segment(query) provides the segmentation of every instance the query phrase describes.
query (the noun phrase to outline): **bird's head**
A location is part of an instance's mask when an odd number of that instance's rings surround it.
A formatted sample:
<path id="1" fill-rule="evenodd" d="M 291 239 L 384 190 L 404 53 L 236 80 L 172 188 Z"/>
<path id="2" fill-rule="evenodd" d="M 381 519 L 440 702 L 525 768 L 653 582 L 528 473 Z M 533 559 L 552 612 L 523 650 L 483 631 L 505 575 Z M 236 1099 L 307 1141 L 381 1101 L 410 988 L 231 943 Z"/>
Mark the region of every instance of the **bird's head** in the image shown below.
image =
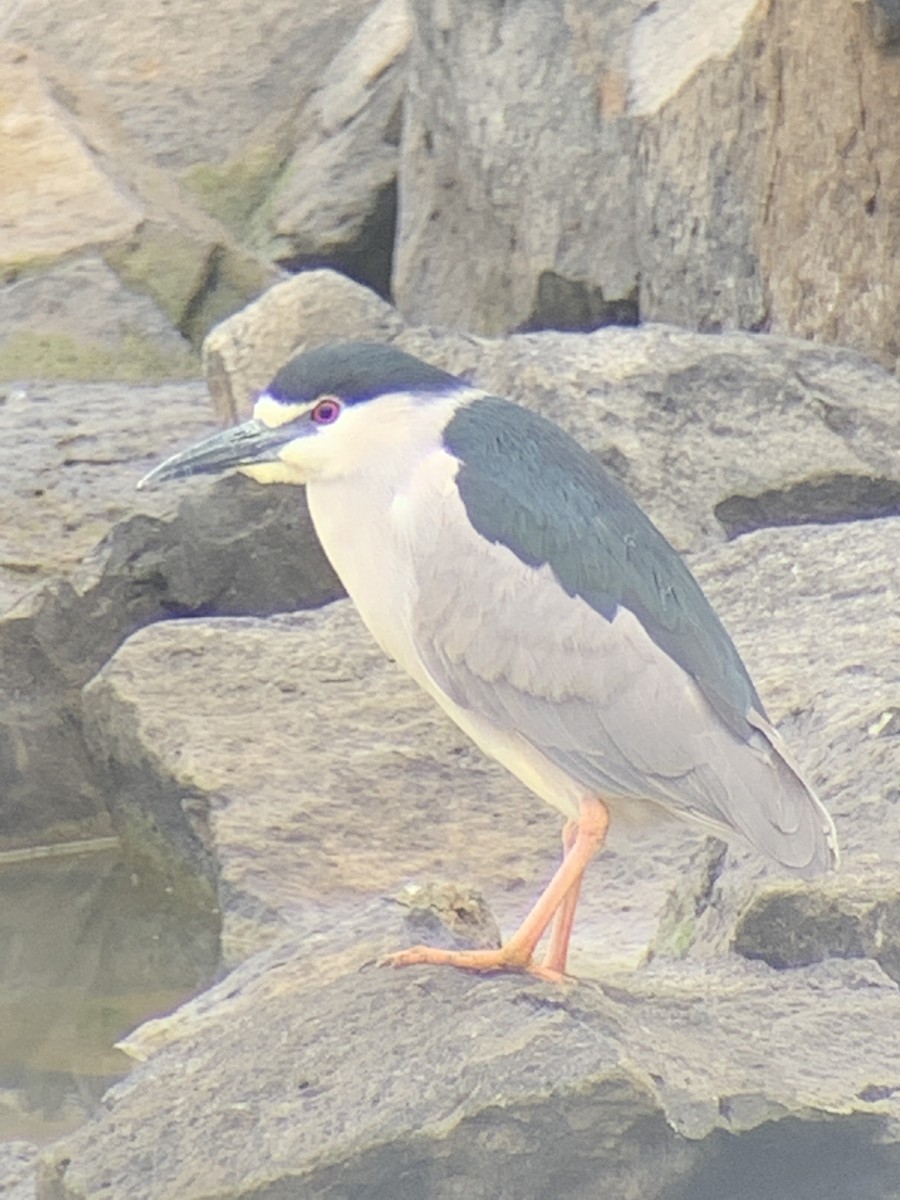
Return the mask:
<path id="1" fill-rule="evenodd" d="M 390 346 L 381 344 L 350 343 L 322 347 L 295 357 L 283 367 L 257 399 L 251 419 L 214 435 L 164 461 L 140 481 L 139 487 L 204 473 L 219 473 L 236 468 L 260 482 L 303 483 L 345 475 L 435 423 L 429 414 L 435 400 L 457 396 L 466 386 L 461 380 Z"/>

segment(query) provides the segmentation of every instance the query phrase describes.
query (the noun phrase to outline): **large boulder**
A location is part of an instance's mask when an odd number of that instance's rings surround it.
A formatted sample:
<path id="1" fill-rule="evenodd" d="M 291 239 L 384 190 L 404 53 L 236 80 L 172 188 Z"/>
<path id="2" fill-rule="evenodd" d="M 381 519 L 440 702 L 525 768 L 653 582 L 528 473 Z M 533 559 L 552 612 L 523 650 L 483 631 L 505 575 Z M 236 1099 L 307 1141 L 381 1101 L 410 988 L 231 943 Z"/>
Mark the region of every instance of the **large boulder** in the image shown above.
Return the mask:
<path id="1" fill-rule="evenodd" d="M 550 1195 L 713 1200 L 726 1180 L 735 1195 L 781 1200 L 823 1194 L 869 1200 L 890 1194 L 899 1170 L 896 1024 L 900 1016 L 897 988 L 871 963 L 834 963 L 784 973 L 736 961 L 704 969 L 643 972 L 560 988 L 509 976 L 479 979 L 436 967 L 391 972 L 344 951 L 339 921 L 324 938 L 280 946 L 255 958 L 158 1033 L 148 1061 L 108 1096 L 98 1120 L 46 1150 L 39 1166 L 38 1200 L 246 1200 L 262 1196 L 310 1196 L 320 1200 L 481 1197 L 540 1200 Z M 371 911 L 370 924 L 382 938 L 403 919 L 394 907 Z M 310 966 L 326 967 L 325 981 Z"/>
<path id="2" fill-rule="evenodd" d="M 700 329 L 768 329 L 856 347 L 892 368 L 898 359 L 899 221 L 891 199 L 898 191 L 900 75 L 892 4 L 805 1 L 788 9 L 755 0 L 683 0 L 605 5 L 544 0 L 474 9 L 457 0 L 437 5 L 418 0 L 401 156 L 394 294 L 406 317 L 491 334 L 526 328 L 591 328 L 613 321 L 662 320 Z"/>
<path id="3" fill-rule="evenodd" d="M 412 4 L 417 28 L 412 48 L 399 186 L 399 219 L 393 287 L 400 309 L 409 319 L 494 335 L 522 328 L 591 328 L 614 321 L 635 322 L 638 312 L 638 279 L 633 208 L 637 129 L 626 117 L 628 39 L 633 18 L 631 5 L 608 5 L 601 16 L 593 4 L 534 0 L 513 6 L 471 8 L 458 0 L 438 5 L 418 0 Z"/>
<path id="4" fill-rule="evenodd" d="M 0 273 L 15 286 L 0 289 L 0 309 L 7 317 L 0 342 L 0 377 L 83 377 L 138 378 L 197 374 L 197 364 L 190 354 L 210 326 L 274 282 L 279 273 L 237 243 L 220 223 L 194 206 L 167 173 L 136 153 L 102 96 L 67 66 L 35 51 L 0 43 L 0 103 L 7 114 L 0 128 L 0 200 L 5 234 L 0 252 Z M 96 308 L 85 300 L 96 294 Z"/>
<path id="5" fill-rule="evenodd" d="M 319 0 L 318 4 L 298 6 L 293 0 L 267 0 L 264 11 L 241 0 L 222 0 L 213 23 L 202 0 L 181 0 L 176 12 L 163 0 L 154 0 L 138 8 L 112 9 L 93 0 L 72 0 L 63 19 L 58 11 L 37 4 L 17 7 L 5 35 L 25 45 L 34 45 L 63 60 L 100 89 L 134 144 L 148 153 L 161 166 L 179 169 L 228 162 L 274 112 L 287 112 L 306 102 L 319 82 L 323 65 L 329 62 L 375 4 L 375 0 Z"/>
<path id="6" fill-rule="evenodd" d="M 839 0 L 804 0 L 790 9 L 744 0 L 715 8 L 698 0 L 690 4 L 664 3 L 643 12 L 634 28 L 632 112 L 642 125 L 640 144 L 641 176 L 637 196 L 642 315 L 703 328 L 764 328 L 856 347 L 894 369 L 899 355 L 900 270 L 897 253 L 900 220 L 892 200 L 900 186 L 900 131 L 894 118 L 900 99 L 900 64 L 886 37 L 885 5 L 875 1 L 847 6 Z"/>
<path id="7" fill-rule="evenodd" d="M 381 0 L 345 47 L 339 50 L 294 126 L 296 148 L 281 171 L 272 192 L 253 222 L 256 241 L 271 258 L 292 269 L 328 264 L 341 269 L 385 295 L 389 294 L 396 211 L 396 185 L 406 83 L 405 56 L 412 32 L 406 0 Z"/>

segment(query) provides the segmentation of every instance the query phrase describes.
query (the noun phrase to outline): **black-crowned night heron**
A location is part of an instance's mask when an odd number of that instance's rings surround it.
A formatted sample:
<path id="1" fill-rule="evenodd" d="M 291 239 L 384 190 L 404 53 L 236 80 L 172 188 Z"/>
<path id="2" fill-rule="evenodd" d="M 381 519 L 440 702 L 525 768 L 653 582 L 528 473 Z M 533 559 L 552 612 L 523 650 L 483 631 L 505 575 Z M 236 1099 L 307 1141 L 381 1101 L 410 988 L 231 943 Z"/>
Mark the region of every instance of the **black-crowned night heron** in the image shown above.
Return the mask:
<path id="1" fill-rule="evenodd" d="M 521 927 L 500 950 L 450 951 L 419 946 L 391 957 L 395 964 L 439 962 L 477 970 L 525 968 L 549 978 L 562 974 L 584 869 L 605 838 L 611 814 L 674 815 L 727 838 L 736 831 L 766 856 L 806 878 L 837 865 L 835 828 L 772 726 L 733 643 L 679 555 L 595 458 L 550 421 L 386 345 L 350 344 L 312 350 L 289 361 L 258 400 L 251 419 L 166 460 L 143 483 L 237 468 L 259 481 L 306 484 L 311 517 L 327 555 L 375 639 L 477 744 L 566 817 L 563 862 Z M 549 946 L 541 966 L 532 963 L 537 944 L 552 922 Z"/>

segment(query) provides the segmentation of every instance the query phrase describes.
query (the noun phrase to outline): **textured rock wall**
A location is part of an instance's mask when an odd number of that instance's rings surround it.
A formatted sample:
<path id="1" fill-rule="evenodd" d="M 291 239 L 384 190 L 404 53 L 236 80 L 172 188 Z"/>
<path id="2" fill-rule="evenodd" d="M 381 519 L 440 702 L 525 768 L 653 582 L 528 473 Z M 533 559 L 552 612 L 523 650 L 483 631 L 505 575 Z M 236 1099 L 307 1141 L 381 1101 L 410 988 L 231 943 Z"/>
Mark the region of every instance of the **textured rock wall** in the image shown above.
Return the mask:
<path id="1" fill-rule="evenodd" d="M 195 3 L 110 13 L 95 0 L 76 0 L 62 20 L 52 7 L 22 4 L 7 23 L 2 82 L 9 105 L 0 132 L 0 314 L 0 378 L 57 375 L 148 377 L 197 371 L 190 354 L 211 326 L 288 272 L 332 265 L 397 302 L 406 320 L 484 334 L 662 320 L 701 330 L 771 330 L 858 348 L 893 370 L 900 353 L 900 122 L 900 20 L 886 0 L 727 0 L 604 0 L 525 0 L 512 6 L 458 0 L 331 0 L 314 8 L 268 0 L 255 8 L 229 0 L 210 30 Z M 108 313 L 103 330 L 81 319 L 94 300 Z"/>
<path id="2" fill-rule="evenodd" d="M 401 310 L 416 319 L 493 334 L 529 327 L 585 328 L 638 316 L 633 196 L 637 126 L 625 117 L 628 32 L 636 5 L 527 0 L 514 6 L 470 5 L 463 0 L 420 1 L 414 7 L 417 34 L 411 59 L 400 177 L 400 215 L 394 284 Z"/>
<path id="3" fill-rule="evenodd" d="M 673 50 L 664 21 L 665 4 L 639 21 L 636 30 L 634 113 L 641 118 L 639 206 L 642 315 L 705 328 L 766 328 L 867 349 L 892 367 L 900 351 L 900 270 L 897 248 L 900 237 L 900 128 L 894 118 L 900 104 L 900 60 L 876 33 L 877 5 L 826 3 L 727 5 L 724 12 L 743 18 L 739 37 L 721 58 L 722 47 L 683 78 L 673 78 L 663 67 Z"/>

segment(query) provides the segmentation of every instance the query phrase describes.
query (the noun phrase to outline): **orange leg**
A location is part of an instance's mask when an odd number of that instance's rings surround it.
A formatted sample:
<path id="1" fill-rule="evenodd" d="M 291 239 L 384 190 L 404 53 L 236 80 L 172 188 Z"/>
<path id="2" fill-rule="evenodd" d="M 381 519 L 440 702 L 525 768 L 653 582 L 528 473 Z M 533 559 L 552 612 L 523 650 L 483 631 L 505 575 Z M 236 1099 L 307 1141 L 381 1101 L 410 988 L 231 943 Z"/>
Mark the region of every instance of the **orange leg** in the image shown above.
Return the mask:
<path id="1" fill-rule="evenodd" d="M 556 972 L 561 975 L 565 974 L 567 953 L 583 879 L 583 875 L 572 886 L 564 898 L 553 919 L 549 944 L 541 966 L 546 970 Z M 569 820 L 563 830 L 563 861 L 567 858 L 573 847 L 578 834 L 578 821 Z"/>
<path id="2" fill-rule="evenodd" d="M 608 811 L 600 799 L 591 797 L 581 800 L 577 826 L 567 826 L 565 834 L 570 843 L 562 863 L 546 888 L 519 928 L 502 948 L 495 950 L 457 951 L 421 946 L 387 956 L 385 962 L 395 966 L 423 963 L 452 965 L 459 968 L 485 972 L 505 970 L 527 971 L 541 978 L 557 981 L 562 978 L 568 941 L 584 869 L 605 839 L 608 826 Z M 559 925 L 554 930 L 547 962 L 539 966 L 532 964 L 534 952 L 545 930 L 559 911 Z M 573 899 L 567 903 L 570 893 Z"/>

